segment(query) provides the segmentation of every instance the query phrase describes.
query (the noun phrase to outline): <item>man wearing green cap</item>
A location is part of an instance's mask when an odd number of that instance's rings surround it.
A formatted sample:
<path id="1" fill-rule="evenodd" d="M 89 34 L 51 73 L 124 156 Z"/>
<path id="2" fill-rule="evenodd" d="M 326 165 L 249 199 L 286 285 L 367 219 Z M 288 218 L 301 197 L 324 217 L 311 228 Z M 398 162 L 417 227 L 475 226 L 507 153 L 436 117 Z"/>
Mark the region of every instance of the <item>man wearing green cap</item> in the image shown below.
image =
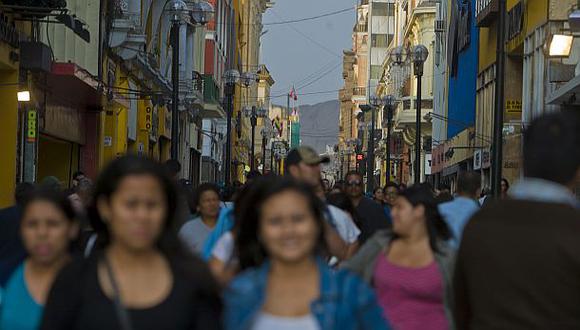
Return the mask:
<path id="1" fill-rule="evenodd" d="M 321 164 L 329 162 L 329 158 L 320 156 L 316 151 L 309 147 L 305 146 L 301 146 L 290 150 L 285 161 L 286 173 L 297 180 L 305 183 L 310 186 L 324 202 L 325 208 L 324 212 L 326 220 L 326 240 L 331 254 L 340 260 L 344 260 L 353 255 L 358 247 L 358 239 L 360 232 L 349 215 L 335 206 L 326 204 L 321 177 Z"/>

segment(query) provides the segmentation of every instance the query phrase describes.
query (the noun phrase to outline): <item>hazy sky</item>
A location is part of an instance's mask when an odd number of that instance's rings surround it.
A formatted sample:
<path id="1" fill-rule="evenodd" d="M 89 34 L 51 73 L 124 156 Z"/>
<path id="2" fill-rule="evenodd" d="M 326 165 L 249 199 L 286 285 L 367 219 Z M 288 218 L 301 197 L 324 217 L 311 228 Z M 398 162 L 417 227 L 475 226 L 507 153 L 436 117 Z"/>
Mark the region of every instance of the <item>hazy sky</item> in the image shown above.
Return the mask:
<path id="1" fill-rule="evenodd" d="M 287 93 L 293 84 L 298 89 L 298 94 L 337 90 L 342 87 L 342 50 L 352 48 L 351 36 L 355 20 L 355 9 L 356 0 L 276 0 L 275 6 L 267 11 L 263 20 L 266 33 L 262 38 L 262 45 L 261 62 L 267 65 L 276 83 L 272 88 L 272 96 L 281 95 Z M 299 96 L 298 104 L 312 104 L 338 98 L 338 91 L 329 93 Z M 305 18 L 342 10 L 347 8 L 353 9 L 343 13 L 315 20 L 292 24 L 278 25 L 266 25 L 270 23 Z M 274 104 L 286 104 L 285 96 L 271 99 Z"/>

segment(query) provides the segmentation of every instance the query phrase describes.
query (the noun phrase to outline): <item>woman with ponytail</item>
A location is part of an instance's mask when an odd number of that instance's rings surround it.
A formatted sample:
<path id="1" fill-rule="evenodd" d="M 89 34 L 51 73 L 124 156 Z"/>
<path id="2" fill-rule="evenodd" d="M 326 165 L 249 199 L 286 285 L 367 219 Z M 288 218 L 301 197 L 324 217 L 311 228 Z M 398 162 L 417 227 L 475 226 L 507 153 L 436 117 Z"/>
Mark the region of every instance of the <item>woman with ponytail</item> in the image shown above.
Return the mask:
<path id="1" fill-rule="evenodd" d="M 453 295 L 451 287 L 455 252 L 444 243 L 450 238 L 451 234 L 446 224 L 439 213 L 434 195 L 428 185 L 423 184 L 413 186 L 401 192 L 397 198 L 392 209 L 393 228 L 376 233 L 359 251 L 352 259 L 344 263 L 343 267 L 358 274 L 374 287 L 385 317 L 389 320 L 394 329 L 407 330 L 425 329 L 427 327 L 432 330 L 455 329 L 451 312 L 453 304 L 452 299 Z"/>

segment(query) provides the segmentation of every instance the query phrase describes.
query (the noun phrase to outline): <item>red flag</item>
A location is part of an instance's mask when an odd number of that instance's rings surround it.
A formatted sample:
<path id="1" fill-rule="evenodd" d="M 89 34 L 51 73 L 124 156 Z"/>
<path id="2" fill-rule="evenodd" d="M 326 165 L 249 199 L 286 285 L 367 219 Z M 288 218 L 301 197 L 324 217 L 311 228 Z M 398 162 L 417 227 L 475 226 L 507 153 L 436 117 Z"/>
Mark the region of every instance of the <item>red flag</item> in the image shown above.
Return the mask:
<path id="1" fill-rule="evenodd" d="M 292 98 L 295 102 L 298 99 L 297 96 L 294 86 L 293 86 L 289 94 L 290 98 Z"/>

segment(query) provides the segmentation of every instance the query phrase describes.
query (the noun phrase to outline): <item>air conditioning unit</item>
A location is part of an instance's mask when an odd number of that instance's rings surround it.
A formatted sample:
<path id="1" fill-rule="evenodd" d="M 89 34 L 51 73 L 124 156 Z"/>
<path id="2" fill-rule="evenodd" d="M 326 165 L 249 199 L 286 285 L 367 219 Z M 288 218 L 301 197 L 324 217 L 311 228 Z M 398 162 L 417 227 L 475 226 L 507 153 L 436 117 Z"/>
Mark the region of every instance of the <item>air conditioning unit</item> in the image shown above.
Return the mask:
<path id="1" fill-rule="evenodd" d="M 435 32 L 438 33 L 438 32 L 441 33 L 445 32 L 445 21 L 443 20 L 435 20 Z"/>

